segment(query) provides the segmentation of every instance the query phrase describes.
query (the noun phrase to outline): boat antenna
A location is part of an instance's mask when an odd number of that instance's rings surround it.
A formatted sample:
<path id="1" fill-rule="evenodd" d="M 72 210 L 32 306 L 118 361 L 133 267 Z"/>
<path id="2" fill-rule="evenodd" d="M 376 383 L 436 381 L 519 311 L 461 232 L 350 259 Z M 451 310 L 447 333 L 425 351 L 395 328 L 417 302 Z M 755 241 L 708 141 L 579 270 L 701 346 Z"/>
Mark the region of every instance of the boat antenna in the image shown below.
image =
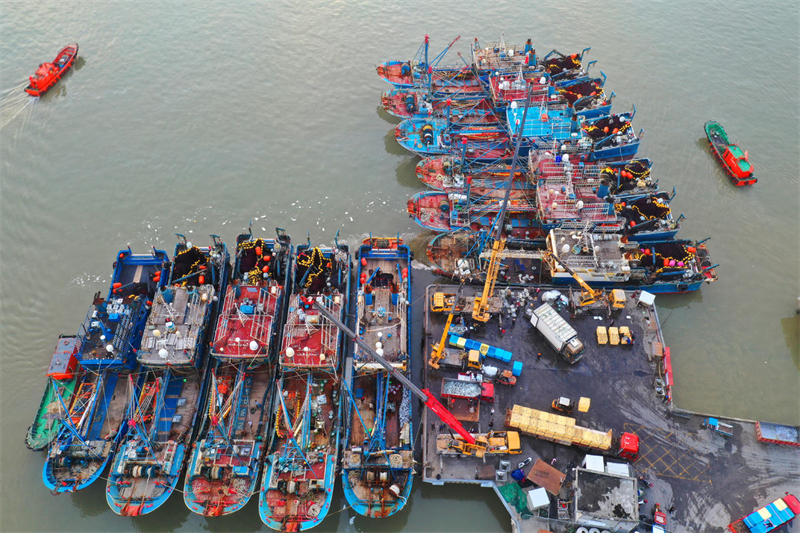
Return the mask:
<path id="1" fill-rule="evenodd" d="M 503 227 L 508 204 L 518 161 L 519 153 L 524 134 L 524 127 L 531 100 L 534 83 L 530 82 L 522 118 L 517 135 L 517 138 L 508 181 L 507 183 L 501 211 L 498 216 L 496 227 L 494 229 L 494 238 L 499 239 L 501 235 Z"/>

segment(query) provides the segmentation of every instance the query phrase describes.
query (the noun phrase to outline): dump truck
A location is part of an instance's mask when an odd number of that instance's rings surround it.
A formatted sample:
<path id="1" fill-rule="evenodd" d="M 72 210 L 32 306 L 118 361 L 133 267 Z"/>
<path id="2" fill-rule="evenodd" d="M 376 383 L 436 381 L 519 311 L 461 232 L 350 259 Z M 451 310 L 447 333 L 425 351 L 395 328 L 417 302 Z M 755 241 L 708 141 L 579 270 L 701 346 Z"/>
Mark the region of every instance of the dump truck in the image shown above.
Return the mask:
<path id="1" fill-rule="evenodd" d="M 522 452 L 519 433 L 515 431 L 498 431 L 485 434 L 472 434 L 476 441 L 481 446 L 476 447 L 472 446 L 460 437 L 447 434 L 437 434 L 437 453 L 443 455 L 467 455 L 479 457 L 486 455 L 518 454 Z"/>
<path id="2" fill-rule="evenodd" d="M 476 381 L 468 381 L 450 378 L 443 378 L 442 382 L 441 393 L 441 398 L 454 399 L 479 400 L 491 403 L 494 401 L 494 385 L 491 383 L 487 383 Z"/>
<path id="3" fill-rule="evenodd" d="M 522 433 L 567 446 L 574 446 L 633 461 L 637 458 L 639 449 L 639 439 L 637 435 L 626 432 L 622 433 L 618 439 L 614 438 L 611 430 L 604 432 L 578 426 L 575 419 L 518 405 L 514 405 L 511 409 L 507 410 L 504 423 L 506 428 L 518 430 Z"/>
<path id="4" fill-rule="evenodd" d="M 530 322 L 545 338 L 554 349 L 569 363 L 573 364 L 580 360 L 583 354 L 584 348 L 582 342 L 578 339 L 576 331 L 549 304 L 545 303 L 533 311 Z"/>

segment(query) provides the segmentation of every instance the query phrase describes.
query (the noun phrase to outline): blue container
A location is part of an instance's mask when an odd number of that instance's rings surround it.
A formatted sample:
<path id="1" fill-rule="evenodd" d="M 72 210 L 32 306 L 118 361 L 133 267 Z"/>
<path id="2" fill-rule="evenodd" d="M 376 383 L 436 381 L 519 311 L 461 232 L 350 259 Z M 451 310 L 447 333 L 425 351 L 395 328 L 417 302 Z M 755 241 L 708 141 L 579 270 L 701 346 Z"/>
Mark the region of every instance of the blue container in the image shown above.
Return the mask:
<path id="1" fill-rule="evenodd" d="M 512 374 L 517 377 L 521 375 L 522 370 L 523 366 L 523 362 L 519 361 L 514 361 L 512 365 Z"/>

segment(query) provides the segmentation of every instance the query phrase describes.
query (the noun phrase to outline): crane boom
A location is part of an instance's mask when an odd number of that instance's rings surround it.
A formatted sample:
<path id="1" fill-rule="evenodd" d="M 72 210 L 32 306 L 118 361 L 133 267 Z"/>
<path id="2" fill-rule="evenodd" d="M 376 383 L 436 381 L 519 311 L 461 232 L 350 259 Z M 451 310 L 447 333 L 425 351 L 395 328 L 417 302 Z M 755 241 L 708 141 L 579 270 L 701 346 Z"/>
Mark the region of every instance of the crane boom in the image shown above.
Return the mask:
<path id="1" fill-rule="evenodd" d="M 475 444 L 476 440 L 431 392 L 427 389 L 420 389 L 405 376 L 384 359 L 370 346 L 345 325 L 341 320 L 322 305 L 314 299 L 314 305 L 319 312 L 349 337 L 370 356 L 380 364 L 394 377 L 425 403 L 425 405 L 438 415 L 440 419 L 470 444 Z"/>
<path id="2" fill-rule="evenodd" d="M 475 321 L 487 322 L 490 316 L 488 312 L 489 299 L 493 294 L 494 289 L 500 266 L 500 256 L 505 246 L 505 239 L 498 239 L 494 241 L 489 267 L 487 270 L 486 280 L 482 296 L 475 298 L 472 316 Z"/>
<path id="3" fill-rule="evenodd" d="M 435 346 L 430 358 L 429 363 L 430 366 L 437 369 L 439 368 L 439 362 L 442 358 L 442 354 L 444 349 L 446 339 L 453 319 L 455 314 L 463 285 L 463 281 L 455 296 L 453 303 L 445 325 L 441 339 L 438 345 Z"/>
<path id="4" fill-rule="evenodd" d="M 547 252 L 545 257 L 550 257 L 576 280 L 583 290 L 596 299 L 601 297 L 603 293 L 592 288 L 575 272 L 567 265 L 563 262 L 552 252 Z"/>

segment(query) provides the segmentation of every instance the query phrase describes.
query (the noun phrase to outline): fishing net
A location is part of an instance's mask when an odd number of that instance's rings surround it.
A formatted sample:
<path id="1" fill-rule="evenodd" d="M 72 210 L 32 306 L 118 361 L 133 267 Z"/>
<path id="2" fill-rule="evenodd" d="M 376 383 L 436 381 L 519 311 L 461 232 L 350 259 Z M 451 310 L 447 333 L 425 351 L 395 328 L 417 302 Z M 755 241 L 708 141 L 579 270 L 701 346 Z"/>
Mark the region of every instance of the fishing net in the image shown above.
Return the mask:
<path id="1" fill-rule="evenodd" d="M 661 196 L 654 195 L 638 199 L 630 203 L 621 203 L 614 206 L 617 213 L 625 218 L 629 222 L 633 221 L 637 222 L 648 220 L 661 219 L 665 219 L 670 212 L 670 206 L 663 201 Z"/>
<path id="2" fill-rule="evenodd" d="M 527 505 L 527 498 L 525 493 L 517 483 L 507 483 L 500 487 L 499 491 L 505 500 L 523 517 L 532 515 Z"/>
<path id="3" fill-rule="evenodd" d="M 688 245 L 676 242 L 663 242 L 650 245 L 636 252 L 634 257 L 640 260 L 642 266 L 654 268 L 655 273 L 677 273 L 685 270 L 689 267 L 688 263 L 694 258 L 694 254 Z"/>
<path id="4" fill-rule="evenodd" d="M 176 282 L 182 278 L 197 273 L 201 270 L 205 270 L 205 266 L 208 262 L 207 258 L 199 248 L 194 246 L 180 252 L 175 256 L 173 268 L 172 283 Z M 199 275 L 181 281 L 183 286 L 193 286 L 199 284 Z"/>
<path id="5" fill-rule="evenodd" d="M 581 69 L 581 62 L 576 53 L 575 55 L 562 57 L 555 57 L 547 60 L 545 64 L 545 70 L 552 75 L 558 74 L 566 70 Z"/>
<path id="6" fill-rule="evenodd" d="M 305 283 L 301 286 L 309 291 L 309 293 L 319 293 L 326 285 L 327 281 L 326 279 L 331 272 L 332 263 L 326 259 L 320 249 L 315 247 L 310 251 L 305 251 L 298 254 L 297 261 L 296 282 L 299 283 L 305 278 Z"/>
<path id="7" fill-rule="evenodd" d="M 276 275 L 278 266 L 277 264 L 273 264 L 274 254 L 269 248 L 267 248 L 263 239 L 259 239 L 244 242 L 239 245 L 239 275 L 246 274 L 246 280 L 248 284 L 254 285 L 260 282 L 265 276 Z"/>
<path id="8" fill-rule="evenodd" d="M 595 96 L 603 94 L 603 90 L 599 83 L 591 81 L 573 84 L 569 86 L 558 89 L 559 94 L 563 96 L 568 102 L 572 103 L 586 96 Z"/>
<path id="9" fill-rule="evenodd" d="M 597 120 L 584 128 L 586 132 L 592 140 L 599 140 L 615 133 L 623 133 L 631 128 L 630 122 L 624 118 L 618 115 L 611 115 L 613 116 L 604 117 Z"/>

